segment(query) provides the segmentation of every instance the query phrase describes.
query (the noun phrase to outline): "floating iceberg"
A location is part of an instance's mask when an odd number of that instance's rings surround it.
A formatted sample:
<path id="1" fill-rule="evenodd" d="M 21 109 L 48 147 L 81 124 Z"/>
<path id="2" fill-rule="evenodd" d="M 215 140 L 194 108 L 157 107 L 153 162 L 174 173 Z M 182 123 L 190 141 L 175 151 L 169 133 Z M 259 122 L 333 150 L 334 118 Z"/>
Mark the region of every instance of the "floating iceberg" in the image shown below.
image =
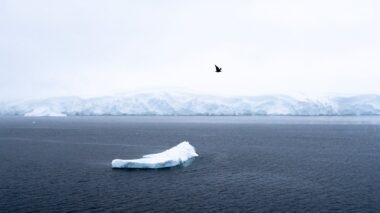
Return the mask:
<path id="1" fill-rule="evenodd" d="M 167 150 L 160 153 L 154 154 L 145 155 L 139 159 L 134 159 L 128 160 L 116 159 L 112 161 L 112 168 L 118 168 L 147 169 L 153 169 L 173 167 L 176 166 L 185 165 L 198 156 L 193 146 L 189 142 L 185 141 Z"/>

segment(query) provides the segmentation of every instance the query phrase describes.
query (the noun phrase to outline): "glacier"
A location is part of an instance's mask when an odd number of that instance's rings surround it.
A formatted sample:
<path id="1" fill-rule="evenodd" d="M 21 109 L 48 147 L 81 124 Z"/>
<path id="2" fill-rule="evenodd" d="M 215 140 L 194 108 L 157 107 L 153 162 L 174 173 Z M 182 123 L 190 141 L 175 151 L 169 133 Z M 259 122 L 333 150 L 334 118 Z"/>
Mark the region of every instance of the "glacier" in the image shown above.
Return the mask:
<path id="1" fill-rule="evenodd" d="M 34 109 L 30 112 L 24 114 L 24 116 L 29 117 L 43 117 L 47 116 L 52 117 L 62 117 L 67 116 L 64 114 L 59 112 L 55 112 L 53 111 L 49 108 L 38 108 Z"/>
<path id="2" fill-rule="evenodd" d="M 153 169 L 166 168 L 178 166 L 182 165 L 186 165 L 196 157 L 198 156 L 193 146 L 187 141 L 183 141 L 177 145 L 167 150 L 160 153 L 144 155 L 142 158 L 138 159 L 123 160 L 121 159 L 114 159 L 111 164 L 112 164 L 112 168 L 117 169 L 127 168 L 134 169 Z"/>
<path id="3" fill-rule="evenodd" d="M 0 103 L 0 115 L 43 116 L 88 116 L 111 115 L 218 115 L 229 115 L 238 116 L 242 115 L 246 116 L 253 115 L 287 115 L 306 116 L 329 115 L 380 115 L 380 95 L 333 96 L 316 99 L 302 98 L 298 98 L 286 95 L 243 96 L 234 96 L 228 97 L 178 92 L 141 92 L 115 96 L 110 96 L 93 98 L 65 97 L 60 97 L 37 100 Z"/>

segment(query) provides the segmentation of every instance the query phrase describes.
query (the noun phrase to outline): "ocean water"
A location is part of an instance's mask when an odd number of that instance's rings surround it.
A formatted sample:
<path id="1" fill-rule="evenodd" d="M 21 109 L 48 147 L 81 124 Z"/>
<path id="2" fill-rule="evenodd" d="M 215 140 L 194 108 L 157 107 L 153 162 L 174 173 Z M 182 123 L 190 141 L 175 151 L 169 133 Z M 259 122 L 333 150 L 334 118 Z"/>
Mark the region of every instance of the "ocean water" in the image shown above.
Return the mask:
<path id="1" fill-rule="evenodd" d="M 380 117 L 195 117 L 143 117 L 131 116 L 129 117 L 76 117 L 52 118 L 0 117 L 0 212 L 32 212 L 36 211 L 49 212 L 105 212 L 109 211 L 120 212 L 380 212 Z M 162 151 L 175 145 L 187 139 L 196 149 L 199 155 L 190 166 L 161 170 L 111 170 L 111 161 L 116 158 L 138 158 L 143 155 Z"/>

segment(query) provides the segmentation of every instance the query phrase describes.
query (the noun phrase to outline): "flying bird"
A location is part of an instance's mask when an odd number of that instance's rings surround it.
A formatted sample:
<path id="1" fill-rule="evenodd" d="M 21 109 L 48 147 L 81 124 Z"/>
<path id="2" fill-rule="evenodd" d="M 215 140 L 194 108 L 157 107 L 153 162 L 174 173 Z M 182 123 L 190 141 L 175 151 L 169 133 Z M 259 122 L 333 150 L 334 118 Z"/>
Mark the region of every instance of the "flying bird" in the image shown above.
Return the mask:
<path id="1" fill-rule="evenodd" d="M 218 73 L 222 71 L 222 68 L 221 68 L 216 65 L 215 64 L 216 71 L 214 71 Z"/>

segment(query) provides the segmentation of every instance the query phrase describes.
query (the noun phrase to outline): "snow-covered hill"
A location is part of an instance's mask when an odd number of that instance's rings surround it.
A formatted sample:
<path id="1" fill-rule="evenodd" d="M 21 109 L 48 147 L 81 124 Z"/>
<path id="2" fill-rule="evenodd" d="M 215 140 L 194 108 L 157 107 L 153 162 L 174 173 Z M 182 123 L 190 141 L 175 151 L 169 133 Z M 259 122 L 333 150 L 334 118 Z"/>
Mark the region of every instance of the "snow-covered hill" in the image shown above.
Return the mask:
<path id="1" fill-rule="evenodd" d="M 0 115 L 50 116 L 62 116 L 66 115 L 70 116 L 81 115 L 380 115 L 380 96 L 376 95 L 365 95 L 346 97 L 330 97 L 318 100 L 305 99 L 301 99 L 283 95 L 231 97 L 224 97 L 204 95 L 198 95 L 187 93 L 177 93 L 157 92 L 155 93 L 136 93 L 118 96 L 83 99 L 76 97 L 60 97 L 41 100 L 7 103 L 0 104 Z"/>

